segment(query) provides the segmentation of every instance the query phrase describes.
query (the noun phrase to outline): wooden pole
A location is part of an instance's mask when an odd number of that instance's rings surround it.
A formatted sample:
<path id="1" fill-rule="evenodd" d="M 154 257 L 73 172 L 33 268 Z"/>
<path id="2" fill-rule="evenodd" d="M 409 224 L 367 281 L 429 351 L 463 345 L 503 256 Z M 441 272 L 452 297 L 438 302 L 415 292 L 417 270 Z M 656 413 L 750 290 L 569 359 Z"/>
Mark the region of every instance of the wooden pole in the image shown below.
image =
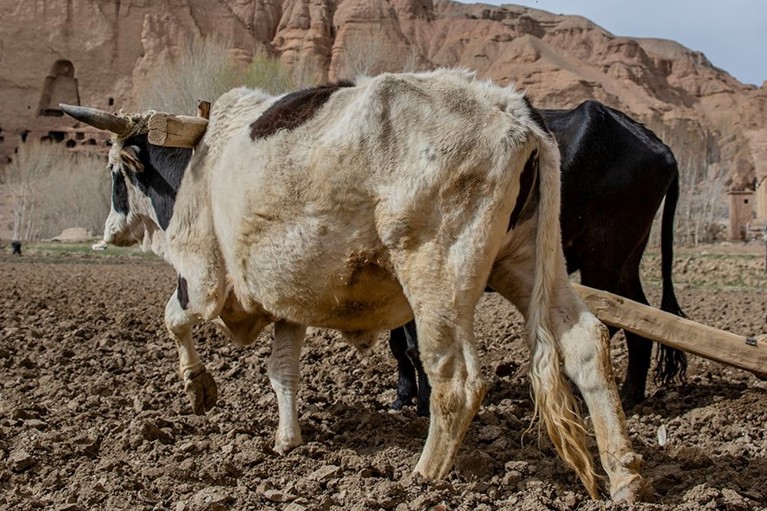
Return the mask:
<path id="1" fill-rule="evenodd" d="M 150 118 L 148 122 L 149 131 L 148 136 L 149 142 L 155 145 L 170 147 L 195 147 L 204 134 L 208 123 L 206 118 L 163 113 L 155 113 Z"/>
<path id="2" fill-rule="evenodd" d="M 765 272 L 767 272 L 767 221 L 766 221 L 762 232 L 763 240 L 765 248 Z"/>
<path id="3" fill-rule="evenodd" d="M 598 318 L 607 325 L 627 330 L 657 342 L 712 360 L 750 371 L 762 378 L 767 377 L 767 337 L 761 336 L 760 340 L 750 337 L 741 336 L 698 323 L 610 293 L 573 283 L 574 288 Z"/>

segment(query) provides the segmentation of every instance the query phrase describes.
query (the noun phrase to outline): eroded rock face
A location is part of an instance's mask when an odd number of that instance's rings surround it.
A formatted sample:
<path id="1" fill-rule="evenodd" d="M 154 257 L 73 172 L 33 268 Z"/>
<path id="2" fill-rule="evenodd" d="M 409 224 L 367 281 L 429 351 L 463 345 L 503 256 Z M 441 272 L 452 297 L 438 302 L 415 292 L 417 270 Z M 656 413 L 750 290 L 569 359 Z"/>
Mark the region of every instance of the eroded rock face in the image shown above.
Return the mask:
<path id="1" fill-rule="evenodd" d="M 767 90 L 743 84 L 710 63 L 703 54 L 666 40 L 620 38 L 582 17 L 558 15 L 525 7 L 458 4 L 449 0 L 223 0 L 173 0 L 168 2 L 79 0 L 37 1 L 0 0 L 4 15 L 0 27 L 0 161 L 10 157 L 23 136 L 34 139 L 76 126 L 69 119 L 53 116 L 49 103 L 65 91 L 72 101 L 103 108 L 131 107 L 151 65 L 178 51 L 188 37 L 218 35 L 234 44 L 236 57 L 245 63 L 255 55 L 273 55 L 314 81 L 336 80 L 364 72 L 455 66 L 467 67 L 502 83 L 514 82 L 529 93 L 536 105 L 544 107 L 571 107 L 590 97 L 628 111 L 652 126 L 686 121 L 715 136 L 718 156 L 730 169 L 733 188 L 746 186 L 766 174 L 755 155 L 762 154 L 767 126 Z M 62 69 L 72 69 L 72 76 L 60 76 Z"/>

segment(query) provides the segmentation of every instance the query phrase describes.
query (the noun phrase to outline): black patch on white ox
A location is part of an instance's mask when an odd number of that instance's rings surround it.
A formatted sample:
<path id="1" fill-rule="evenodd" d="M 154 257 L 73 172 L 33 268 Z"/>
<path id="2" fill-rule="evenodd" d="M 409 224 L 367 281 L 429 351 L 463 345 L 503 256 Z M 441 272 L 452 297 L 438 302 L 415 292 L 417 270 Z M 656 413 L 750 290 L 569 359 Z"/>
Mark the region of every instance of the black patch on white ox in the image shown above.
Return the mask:
<path id="1" fill-rule="evenodd" d="M 176 194 L 185 170 L 192 156 L 192 150 L 188 148 L 175 148 L 156 146 L 148 143 L 145 135 L 140 135 L 141 148 L 140 155 L 141 161 L 144 166 L 144 170 L 136 174 L 137 183 L 142 192 L 149 197 L 156 212 L 160 226 L 164 231 L 168 227 L 175 202 Z"/>
<path id="2" fill-rule="evenodd" d="M 321 107 L 325 104 L 332 94 L 342 88 L 354 86 L 351 81 L 342 81 L 335 84 L 328 84 L 294 92 L 283 97 L 271 106 L 255 121 L 251 124 L 250 136 L 252 141 L 269 137 L 280 130 L 291 130 L 302 125 L 312 118 Z"/>
<path id="3" fill-rule="evenodd" d="M 538 175 L 539 163 L 537 153 L 535 150 L 527 160 L 520 178 L 520 187 L 514 208 L 511 213 L 507 231 L 511 231 L 519 222 L 532 218 L 534 213 L 537 209 L 540 200 L 540 196 Z"/>
<path id="4" fill-rule="evenodd" d="M 120 171 L 112 173 L 112 204 L 115 211 L 120 214 L 127 215 L 129 211 L 129 204 L 127 187 L 124 176 Z"/>
<path id="5" fill-rule="evenodd" d="M 177 294 L 177 298 L 182 309 L 185 310 L 188 308 L 189 301 L 188 288 L 187 281 L 180 275 L 178 275 Z"/>

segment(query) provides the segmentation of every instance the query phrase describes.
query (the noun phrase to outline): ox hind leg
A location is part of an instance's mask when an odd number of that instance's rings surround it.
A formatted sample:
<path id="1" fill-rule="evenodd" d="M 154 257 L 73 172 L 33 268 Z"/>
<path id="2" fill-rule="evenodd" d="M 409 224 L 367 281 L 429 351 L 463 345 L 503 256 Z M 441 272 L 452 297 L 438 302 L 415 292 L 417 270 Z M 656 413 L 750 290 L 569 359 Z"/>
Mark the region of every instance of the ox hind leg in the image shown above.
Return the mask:
<path id="1" fill-rule="evenodd" d="M 392 405 L 392 409 L 399 410 L 404 406 L 411 404 L 413 396 L 417 401 L 417 416 L 429 416 L 429 401 L 431 391 L 428 380 L 420 360 L 415 322 L 411 321 L 403 326 L 391 331 L 389 344 L 391 352 L 397 361 L 398 372 L 397 396 Z"/>
<path id="2" fill-rule="evenodd" d="M 647 305 L 647 300 L 642 289 L 638 271 L 638 261 L 623 262 L 624 276 L 619 276 L 618 271 L 610 271 L 622 265 L 614 262 L 606 263 L 602 261 L 590 261 L 581 267 L 581 284 L 614 293 Z M 627 409 L 634 407 L 645 399 L 645 393 L 646 381 L 651 360 L 652 342 L 631 332 L 624 331 L 628 350 L 628 365 L 625 378 L 620 390 L 620 395 L 623 406 Z M 609 328 L 611 338 L 619 329 Z"/>
<path id="3" fill-rule="evenodd" d="M 631 407 L 645 400 L 647 379 L 652 360 L 653 341 L 628 331 L 624 331 L 628 352 L 628 365 L 625 379 L 621 391 L 621 397 L 625 407 Z M 684 372 L 686 368 L 686 358 L 683 352 L 658 343 L 657 350 L 655 376 L 654 380 L 656 384 L 670 385 L 678 373 L 680 381 L 684 382 Z M 632 255 L 626 263 L 618 284 L 618 294 L 639 303 L 649 305 L 640 280 L 639 269 L 641 258 L 644 252 L 646 241 Z M 677 303 L 663 303 L 660 309 L 683 316 Z"/>
<path id="4" fill-rule="evenodd" d="M 533 277 L 535 270 L 535 246 L 533 242 L 535 222 L 531 221 L 518 226 L 510 243 L 501 250 L 488 283 L 518 308 L 529 322 L 531 314 L 540 314 L 541 328 L 531 334 L 531 380 L 538 410 L 552 440 L 563 459 L 575 470 L 593 497 L 598 497 L 598 483 L 585 442 L 585 432 L 577 403 L 562 376 L 559 361 L 561 356 L 565 373 L 578 387 L 591 414 L 602 464 L 609 477 L 611 498 L 631 502 L 641 497 L 643 482 L 637 471 L 641 458 L 633 451 L 629 440 L 625 416 L 621 407 L 611 367 L 607 330 L 588 310 L 569 284 L 563 258 L 559 257 L 548 278 L 550 298 L 547 310 L 532 311 Z"/>
<path id="5" fill-rule="evenodd" d="M 395 400 L 390 407 L 395 410 L 399 410 L 406 406 L 411 404 L 412 400 L 417 395 L 417 384 L 415 368 L 410 358 L 407 353 L 407 340 L 404 327 L 398 327 L 390 332 L 389 346 L 393 356 L 397 362 L 398 374 L 398 380 Z"/>
<path id="6" fill-rule="evenodd" d="M 279 320 L 275 325 L 272 350 L 267 367 L 267 371 L 270 382 L 276 394 L 279 413 L 279 423 L 275 438 L 274 451 L 280 454 L 285 454 L 303 443 L 297 413 L 297 393 L 300 377 L 300 370 L 299 359 L 305 335 L 306 326 Z"/>
<path id="7" fill-rule="evenodd" d="M 463 267 L 451 264 L 446 259 L 438 260 L 439 250 L 427 244 L 416 253 L 393 255 L 398 276 L 414 312 L 422 364 L 432 388 L 430 403 L 430 424 L 426 443 L 414 471 L 428 478 L 443 478 L 448 474 L 454 462 L 459 447 L 472 419 L 476 413 L 487 389 L 482 380 L 473 331 L 474 309 L 484 287 L 484 280 L 490 268 L 491 260 L 483 261 L 484 268 L 474 260 Z M 464 275 L 478 276 L 472 280 Z"/>

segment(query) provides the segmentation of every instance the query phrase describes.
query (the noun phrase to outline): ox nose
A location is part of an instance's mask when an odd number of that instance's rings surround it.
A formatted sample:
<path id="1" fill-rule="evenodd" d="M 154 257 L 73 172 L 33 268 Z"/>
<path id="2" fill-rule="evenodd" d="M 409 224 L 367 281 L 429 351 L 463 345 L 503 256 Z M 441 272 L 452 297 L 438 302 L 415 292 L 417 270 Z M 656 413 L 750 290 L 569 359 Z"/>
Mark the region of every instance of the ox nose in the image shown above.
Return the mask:
<path id="1" fill-rule="evenodd" d="M 127 224 L 127 218 L 123 215 L 117 214 L 111 211 L 105 222 L 103 238 L 107 243 L 118 245 L 120 244 L 121 239 L 126 237 L 124 232 Z"/>

